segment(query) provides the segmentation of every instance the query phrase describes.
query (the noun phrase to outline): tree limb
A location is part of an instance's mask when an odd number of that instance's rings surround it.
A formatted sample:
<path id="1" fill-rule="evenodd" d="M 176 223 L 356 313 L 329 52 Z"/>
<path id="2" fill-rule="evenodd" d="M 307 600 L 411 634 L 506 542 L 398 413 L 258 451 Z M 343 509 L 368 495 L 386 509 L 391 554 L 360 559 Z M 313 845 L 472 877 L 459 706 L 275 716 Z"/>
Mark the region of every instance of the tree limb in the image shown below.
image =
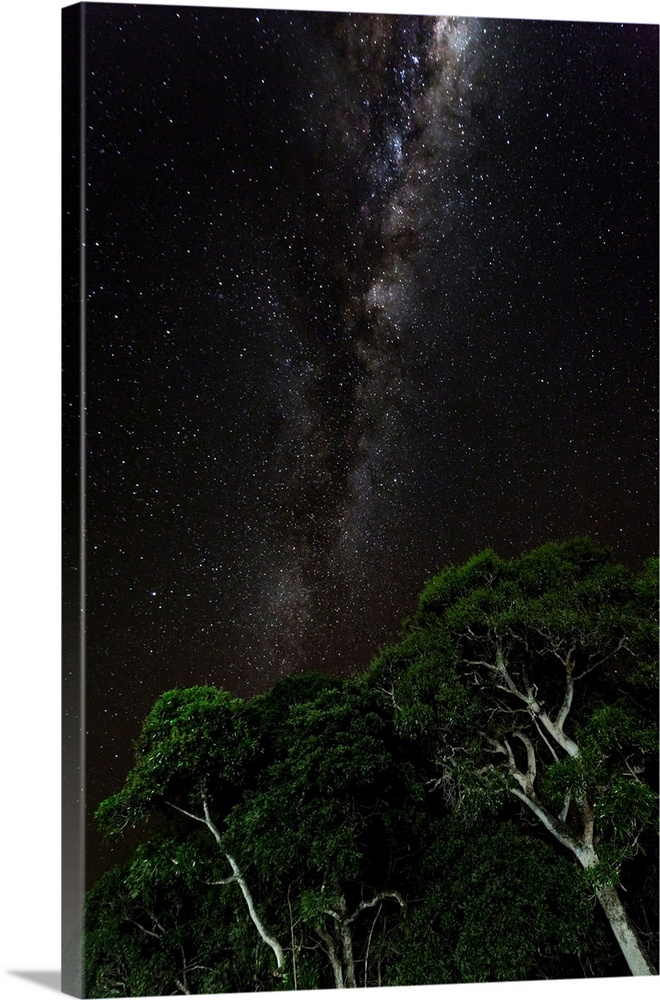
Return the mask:
<path id="1" fill-rule="evenodd" d="M 539 725 L 538 720 L 536 715 L 532 715 L 533 721 L 539 735 L 547 747 L 556 763 L 559 762 L 559 758 L 555 750 L 543 732 Z"/>
<path id="2" fill-rule="evenodd" d="M 533 787 L 537 772 L 536 765 L 536 758 L 533 744 L 527 735 L 520 731 L 517 731 L 513 734 L 522 742 L 526 749 L 527 761 L 527 771 L 524 776 L 531 789 Z"/>
<path id="3" fill-rule="evenodd" d="M 129 922 L 133 924 L 146 934 L 154 937 L 158 940 L 161 940 L 161 935 L 152 930 L 149 930 L 136 920 L 129 917 L 124 918 Z"/>
<path id="4" fill-rule="evenodd" d="M 283 967 L 285 958 L 283 949 L 278 940 L 269 934 L 262 922 L 255 908 L 253 899 L 246 881 L 235 859 L 223 849 L 221 834 L 211 818 L 207 797 L 204 794 L 203 799 L 204 817 L 197 816 L 171 803 L 166 803 L 189 817 L 205 824 L 224 853 L 232 869 L 234 879 L 238 883 L 248 908 L 250 916 L 261 938 L 272 950 L 275 955 L 278 970 Z"/>
<path id="5" fill-rule="evenodd" d="M 368 984 L 368 961 L 371 942 L 374 930 L 382 909 L 382 903 L 381 903 L 371 925 L 370 931 L 367 939 L 366 950 L 364 961 L 364 987 L 366 988 Z"/>
<path id="6" fill-rule="evenodd" d="M 546 828 L 561 844 L 569 849 L 576 857 L 580 858 L 582 845 L 575 839 L 569 829 L 559 820 L 550 813 L 534 795 L 529 795 L 521 789 L 511 787 L 510 792 L 524 803 L 537 817 Z"/>
<path id="7" fill-rule="evenodd" d="M 622 650 L 627 648 L 623 639 L 620 639 L 615 649 L 611 650 L 599 659 L 591 664 L 579 675 L 574 678 L 576 680 L 580 680 Z M 590 659 L 597 654 L 591 654 L 589 658 Z"/>
<path id="8" fill-rule="evenodd" d="M 553 722 L 545 711 L 539 711 L 536 715 L 546 730 L 563 749 L 572 757 L 577 757 L 580 751 L 578 744 L 564 733 L 562 729 Z"/>
<path id="9" fill-rule="evenodd" d="M 378 904 L 388 898 L 394 898 L 398 901 L 400 906 L 404 909 L 406 908 L 405 900 L 399 892 L 395 890 L 387 890 L 379 894 L 369 901 L 364 901 L 360 903 L 352 915 L 347 919 L 347 923 L 353 922 L 361 912 Z"/>
<path id="10" fill-rule="evenodd" d="M 570 711 L 572 703 L 574 688 L 574 680 L 573 676 L 574 662 L 572 658 L 575 651 L 575 646 L 572 646 L 567 655 L 564 662 L 566 673 L 566 683 L 564 699 L 555 720 L 555 724 L 559 730 L 563 731 L 563 726 Z"/>
<path id="11" fill-rule="evenodd" d="M 296 956 L 296 951 L 294 929 L 293 915 L 290 898 L 290 893 L 291 885 L 289 884 L 287 891 L 287 902 L 289 911 L 289 915 L 291 939 L 292 964 L 294 991 L 297 991 L 297 979 Z"/>
<path id="12" fill-rule="evenodd" d="M 231 866 L 235 877 L 240 887 L 249 911 L 250 916 L 262 940 L 271 948 L 276 958 L 278 971 L 284 966 L 285 958 L 283 949 L 279 942 L 276 938 L 269 934 L 256 911 L 250 890 L 235 860 L 230 854 L 225 854 Z"/>
<path id="13" fill-rule="evenodd" d="M 206 820 L 202 817 L 196 815 L 187 811 L 171 802 L 165 800 L 165 804 L 178 811 L 184 815 L 192 819 L 202 823 L 206 823 Z"/>

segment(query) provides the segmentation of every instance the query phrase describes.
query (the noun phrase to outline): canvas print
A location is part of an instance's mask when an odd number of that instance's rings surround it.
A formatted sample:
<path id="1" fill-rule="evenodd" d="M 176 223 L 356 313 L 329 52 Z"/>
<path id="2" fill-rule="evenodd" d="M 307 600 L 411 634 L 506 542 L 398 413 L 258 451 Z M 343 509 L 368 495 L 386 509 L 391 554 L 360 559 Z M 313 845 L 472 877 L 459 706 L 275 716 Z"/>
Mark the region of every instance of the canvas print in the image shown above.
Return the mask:
<path id="1" fill-rule="evenodd" d="M 163 5 L 84 3 L 64 9 L 64 990 L 78 996 L 105 998 L 656 975 L 658 954 L 657 755 L 657 468 L 658 25 Z"/>

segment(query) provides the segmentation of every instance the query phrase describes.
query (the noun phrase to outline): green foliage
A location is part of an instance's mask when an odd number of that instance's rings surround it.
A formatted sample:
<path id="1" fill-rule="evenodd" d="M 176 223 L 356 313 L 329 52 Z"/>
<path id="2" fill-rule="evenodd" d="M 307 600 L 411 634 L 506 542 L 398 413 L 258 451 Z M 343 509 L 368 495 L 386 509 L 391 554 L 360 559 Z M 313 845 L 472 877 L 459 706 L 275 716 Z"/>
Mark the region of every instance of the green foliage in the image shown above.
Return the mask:
<path id="1" fill-rule="evenodd" d="M 165 692 L 150 711 L 135 746 L 135 763 L 122 789 L 100 805 L 96 818 L 108 835 L 158 812 L 159 818 L 127 864 L 108 873 L 88 894 L 86 913 L 86 991 L 91 997 L 326 988 L 335 984 L 324 936 L 330 934 L 340 955 L 339 915 L 350 929 L 358 985 L 401 985 L 614 973 L 592 898 L 595 889 L 625 881 L 637 922 L 652 926 L 658 895 L 647 874 L 658 869 L 652 832 L 656 827 L 657 560 L 635 575 L 585 538 L 546 545 L 510 562 L 487 550 L 459 567 L 450 567 L 428 583 L 399 641 L 381 651 L 361 677 L 344 681 L 307 674 L 282 679 L 266 694 L 244 701 L 211 686 Z M 285 969 L 274 976 L 273 953 L 256 931 L 226 854 L 236 857 L 262 921 L 286 950 Z M 561 846 L 510 791 L 522 788 L 515 775 L 532 780 L 536 801 L 567 832 Z M 599 861 L 584 873 L 565 845 L 585 835 L 581 823 L 592 814 Z M 202 821 L 207 807 L 220 843 Z"/>
<path id="2" fill-rule="evenodd" d="M 546 845 L 523 836 L 509 823 L 501 826 L 493 837 L 477 837 L 455 870 L 458 884 L 471 881 L 472 890 L 462 896 L 462 925 L 456 945 L 455 959 L 463 981 L 510 980 L 532 978 L 538 964 L 538 953 L 574 955 L 586 950 L 592 919 L 592 912 L 568 861 L 557 859 L 554 851 Z"/>
<path id="3" fill-rule="evenodd" d="M 412 741 L 423 740 L 427 749 L 429 784 L 441 793 L 444 804 L 465 824 L 503 809 L 511 790 L 527 796 L 527 823 L 543 814 L 544 828 L 563 831 L 555 848 L 594 842 L 598 853 L 585 881 L 617 884 L 624 861 L 633 857 L 657 818 L 657 786 L 641 777 L 652 770 L 657 744 L 656 691 L 657 677 L 657 561 L 650 562 L 639 575 L 616 563 L 610 550 L 596 548 L 587 538 L 549 544 L 507 563 L 488 549 L 461 567 L 449 567 L 425 587 L 416 616 L 397 645 L 386 650 L 373 663 L 368 677 L 391 703 L 398 732 Z"/>
<path id="4" fill-rule="evenodd" d="M 580 746 L 580 756 L 563 758 L 549 766 L 542 781 L 542 794 L 555 809 L 559 808 L 568 794 L 575 801 L 585 797 L 592 802 L 600 841 L 599 854 L 602 860 L 611 848 L 611 857 L 606 866 L 609 871 L 618 871 L 623 859 L 629 851 L 633 851 L 641 832 L 657 827 L 657 793 L 637 775 L 644 770 L 633 762 L 645 761 L 657 752 L 658 741 L 657 732 L 634 705 L 620 699 L 615 702 L 598 707 L 577 730 L 576 737 Z"/>
<path id="5" fill-rule="evenodd" d="M 639 621 L 653 620 L 653 608 L 639 603 L 650 598 L 650 568 L 639 577 L 614 562 L 611 552 L 594 547 L 586 538 L 564 543 L 550 543 L 508 564 L 488 550 L 459 568 L 450 567 L 428 584 L 421 597 L 418 614 L 397 646 L 387 649 L 373 662 L 369 676 L 372 683 L 391 694 L 398 730 L 412 738 L 427 737 L 438 761 L 450 767 L 457 779 L 487 768 L 494 756 L 483 735 L 500 740 L 517 727 L 529 728 L 525 704 L 511 692 L 537 691 L 545 711 L 556 712 L 564 697 L 568 665 L 578 682 L 585 675 L 590 698 L 573 698 L 571 721 L 583 735 L 581 760 L 545 764 L 544 785 L 554 801 L 566 792 L 576 795 L 599 782 L 598 769 L 613 753 L 595 734 L 604 732 L 637 751 L 648 753 L 655 734 L 655 720 L 645 720 L 632 701 L 612 698 L 613 684 L 630 688 L 641 677 L 649 681 L 651 645 Z M 545 751 L 532 729 L 543 763 Z M 592 715 L 591 729 L 584 728 Z"/>
<path id="6" fill-rule="evenodd" d="M 424 983 L 505 981 L 542 978 L 556 970 L 579 969 L 579 957 L 588 951 L 594 932 L 593 911 L 580 879 L 576 879 L 572 864 L 557 855 L 545 842 L 524 834 L 510 822 L 489 821 L 479 832 L 466 829 L 455 818 L 439 824 L 419 874 L 426 891 L 423 902 L 399 929 L 397 949 L 400 956 L 394 963 L 392 982 L 401 986 L 420 983 L 419 970 L 424 968 Z"/>
<path id="7" fill-rule="evenodd" d="M 657 796 L 649 786 L 634 777 L 618 776 L 609 783 L 595 799 L 595 814 L 602 834 L 610 840 L 613 846 L 628 845 L 633 848 L 637 837 L 645 828 L 657 825 Z"/>
<path id="8" fill-rule="evenodd" d="M 506 567 L 504 562 L 491 550 L 487 549 L 459 567 L 449 567 L 427 584 L 420 597 L 418 608 L 418 617 L 420 621 L 425 622 L 433 617 L 439 617 L 449 608 L 459 602 L 465 597 L 476 592 L 484 594 L 501 578 Z"/>
<path id="9" fill-rule="evenodd" d="M 567 795 L 574 800 L 579 800 L 589 793 L 592 784 L 588 757 L 583 753 L 576 757 L 566 757 L 549 765 L 538 788 L 544 799 L 555 812 L 560 812 Z"/>
<path id="10" fill-rule="evenodd" d="M 331 892 L 324 889 L 317 890 L 306 890 L 301 893 L 299 901 L 299 910 L 301 918 L 308 925 L 315 926 L 323 922 L 325 916 L 329 910 L 335 911 L 339 909 L 339 898 L 336 892 Z"/>
<path id="11" fill-rule="evenodd" d="M 252 862 L 272 887 L 303 881 L 314 895 L 323 884 L 336 895 L 339 885 L 349 885 L 368 869 L 370 857 L 378 856 L 393 826 L 400 827 L 404 801 L 412 813 L 422 795 L 413 775 L 394 755 L 395 748 L 386 718 L 375 694 L 348 683 L 340 689 L 323 689 L 314 700 L 293 704 L 277 735 L 275 759 L 263 770 L 255 787 L 246 792 L 227 820 L 227 842 L 235 847 L 249 843 Z"/>
<path id="12" fill-rule="evenodd" d="M 164 801 L 182 798 L 187 807 L 200 809 L 202 793 L 213 789 L 217 795 L 227 794 L 231 787 L 239 785 L 258 747 L 258 739 L 243 717 L 244 703 L 222 690 L 209 687 L 195 687 L 188 689 L 167 691 L 160 697 L 146 719 L 136 745 L 135 766 L 128 776 L 124 789 L 101 804 L 96 815 L 100 826 L 107 833 L 121 831 L 127 824 L 134 825 L 147 814 L 160 807 Z"/>
<path id="13" fill-rule="evenodd" d="M 138 849 L 130 863 L 111 870 L 87 895 L 85 949 L 86 995 L 92 997 L 131 996 L 165 996 L 183 992 L 179 984 L 184 983 L 192 994 L 270 990 L 282 984 L 273 979 L 271 953 L 258 941 L 236 884 L 208 885 L 206 878 L 212 874 L 213 860 L 203 837 L 191 845 L 174 836 L 156 837 Z M 188 864 L 189 872 L 180 870 Z"/>

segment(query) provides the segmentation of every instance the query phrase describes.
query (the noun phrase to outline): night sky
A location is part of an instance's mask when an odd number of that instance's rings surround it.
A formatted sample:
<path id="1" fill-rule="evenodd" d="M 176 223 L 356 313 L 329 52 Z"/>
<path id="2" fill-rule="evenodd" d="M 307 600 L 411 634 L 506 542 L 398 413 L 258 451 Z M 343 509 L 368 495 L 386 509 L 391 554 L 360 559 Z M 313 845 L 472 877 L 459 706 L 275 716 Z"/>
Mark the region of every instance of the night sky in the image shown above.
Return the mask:
<path id="1" fill-rule="evenodd" d="M 505 557 L 579 532 L 610 546 L 632 567 L 656 551 L 657 271 L 657 26 L 94 4 L 86 7 L 86 316 L 85 413 L 87 769 L 89 810 L 122 784 L 142 720 L 159 694 L 175 686 L 213 684 L 250 697 L 295 670 L 310 669 L 343 676 L 366 665 L 380 646 L 395 638 L 428 576 L 490 545 Z M 117 856 L 89 835 L 91 878 Z"/>

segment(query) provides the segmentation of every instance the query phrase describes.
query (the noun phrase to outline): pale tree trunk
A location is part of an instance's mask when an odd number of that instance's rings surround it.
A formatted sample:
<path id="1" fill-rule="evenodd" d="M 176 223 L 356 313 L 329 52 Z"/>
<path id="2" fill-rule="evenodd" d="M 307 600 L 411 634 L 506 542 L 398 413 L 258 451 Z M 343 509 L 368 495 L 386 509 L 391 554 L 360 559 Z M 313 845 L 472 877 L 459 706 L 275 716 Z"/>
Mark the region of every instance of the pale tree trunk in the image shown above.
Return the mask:
<path id="1" fill-rule="evenodd" d="M 653 975 L 657 974 L 632 924 L 617 892 L 613 886 L 596 887 L 594 889 L 595 894 L 600 903 L 632 975 Z M 598 864 L 598 857 L 593 848 L 580 845 L 573 851 L 586 871 Z"/>
<path id="2" fill-rule="evenodd" d="M 350 927 L 345 919 L 341 919 L 337 914 L 333 914 L 334 931 L 322 926 L 316 927 L 316 932 L 325 944 L 332 969 L 335 982 L 335 988 L 357 988 L 351 933 Z"/>
<path id="3" fill-rule="evenodd" d="M 257 912 L 248 886 L 234 858 L 230 855 L 226 853 L 226 857 L 233 870 L 234 876 L 240 888 L 248 908 L 249 914 L 257 931 L 265 944 L 271 948 L 276 958 L 278 972 L 284 967 L 285 961 L 284 951 L 278 940 L 267 931 Z"/>
<path id="4" fill-rule="evenodd" d="M 328 957 L 332 968 L 335 982 L 335 988 L 342 989 L 345 987 L 344 981 L 342 964 L 339 958 L 333 937 L 324 927 L 318 925 L 315 930 L 320 939 L 326 944 Z"/>
<path id="5" fill-rule="evenodd" d="M 631 922 L 615 888 L 611 886 L 595 887 L 594 892 L 601 905 L 632 975 L 653 975 L 657 974 Z M 586 871 L 595 867 L 599 860 L 594 848 L 590 843 L 577 839 L 567 826 L 550 812 L 540 801 L 530 786 L 523 790 L 512 788 L 512 793 L 527 805 L 554 837 L 573 854 Z M 584 802 L 583 819 L 586 837 L 591 840 L 593 833 L 593 824 L 588 817 L 592 815 L 592 809 Z M 519 773 L 513 776 L 528 777 Z"/>
<path id="6" fill-rule="evenodd" d="M 221 880 L 213 884 L 227 884 L 232 881 L 238 883 L 247 906 L 250 917 L 259 935 L 264 942 L 274 953 L 278 969 L 274 975 L 280 975 L 285 963 L 285 956 L 284 951 L 278 939 L 268 932 L 256 909 L 252 895 L 243 874 L 234 858 L 224 850 L 221 834 L 211 818 L 206 796 L 203 800 L 204 816 L 201 817 L 187 811 L 172 803 L 167 803 L 173 808 L 179 812 L 205 825 L 212 834 L 217 844 L 224 854 L 232 869 L 233 874 L 230 879 Z"/>
<path id="7" fill-rule="evenodd" d="M 617 892 L 612 886 L 596 889 L 596 894 L 629 967 L 632 975 L 656 975 L 655 970 L 648 959 L 635 930 L 632 926 Z"/>
<path id="8" fill-rule="evenodd" d="M 567 796 L 561 816 L 554 815 L 537 796 L 534 786 L 537 772 L 536 752 L 530 736 L 521 730 L 514 730 L 513 734 L 526 748 L 526 769 L 522 770 L 516 761 L 511 745 L 507 739 L 490 739 L 489 743 L 505 756 L 507 769 L 518 785 L 509 790 L 533 812 L 551 834 L 574 855 L 586 871 L 594 868 L 599 860 L 594 847 L 595 819 L 593 805 L 586 797 L 574 800 L 580 815 L 582 828 L 578 834 L 565 823 L 570 800 Z M 592 663 L 578 677 L 574 673 L 574 645 L 562 656 L 557 648 L 554 652 L 565 668 L 565 689 L 563 702 L 553 721 L 538 701 L 536 689 L 530 686 L 526 679 L 524 692 L 517 686 L 508 671 L 502 650 L 498 647 L 495 664 L 483 663 L 502 681 L 498 685 L 526 705 L 539 732 L 556 761 L 559 757 L 547 738 L 554 740 L 557 746 L 574 759 L 580 756 L 580 746 L 563 731 L 572 706 L 575 683 L 619 651 L 621 643 Z M 611 886 L 600 887 L 596 885 L 594 891 L 619 945 L 632 975 L 653 975 L 657 974 L 630 920 L 615 888 Z M 546 735 L 541 732 L 540 725 L 544 728 Z"/>
<path id="9" fill-rule="evenodd" d="M 354 961 L 351 930 L 348 924 L 344 922 L 341 927 L 341 937 L 346 986 L 350 988 L 356 988 L 357 986 Z"/>
<path id="10" fill-rule="evenodd" d="M 339 912 L 332 914 L 339 939 L 341 943 L 342 962 L 345 986 L 349 988 L 357 988 L 355 970 L 352 936 L 350 925 L 353 918 L 349 916 L 345 897 L 341 894 Z"/>
<path id="11" fill-rule="evenodd" d="M 361 901 L 351 915 L 348 910 L 345 897 L 340 895 L 338 910 L 325 910 L 326 915 L 332 918 L 335 933 L 323 927 L 317 927 L 316 932 L 326 945 L 337 988 L 357 988 L 357 982 L 351 925 L 363 911 L 374 907 L 389 898 L 395 899 L 401 907 L 405 909 L 405 901 L 398 891 L 387 889 L 370 899 Z M 374 920 L 369 937 L 370 943 L 373 932 Z M 365 961 L 365 986 L 366 984 L 366 959 Z"/>

